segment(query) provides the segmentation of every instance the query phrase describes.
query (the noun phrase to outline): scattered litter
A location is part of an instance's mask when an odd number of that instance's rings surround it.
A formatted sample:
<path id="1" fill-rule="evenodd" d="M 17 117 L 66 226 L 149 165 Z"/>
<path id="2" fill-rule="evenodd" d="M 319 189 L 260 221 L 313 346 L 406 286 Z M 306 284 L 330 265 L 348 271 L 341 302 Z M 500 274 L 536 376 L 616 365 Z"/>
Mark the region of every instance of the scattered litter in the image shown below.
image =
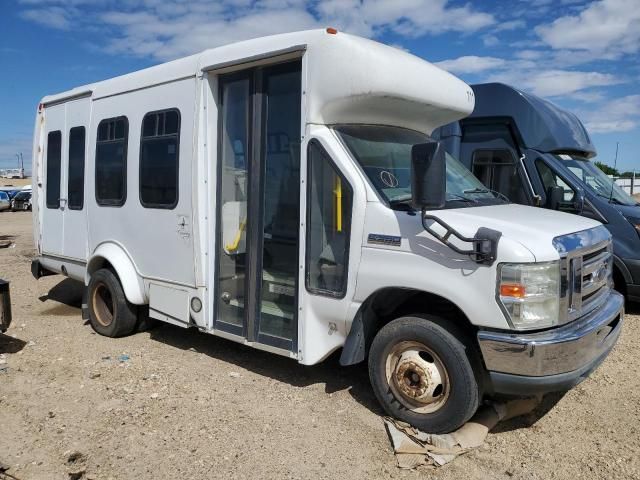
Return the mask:
<path id="1" fill-rule="evenodd" d="M 7 364 L 6 355 L 7 354 L 0 354 L 0 365 L 4 365 Z"/>
<path id="2" fill-rule="evenodd" d="M 229 372 L 229 377 L 236 378 L 240 378 L 240 373 L 236 372 Z"/>
<path id="3" fill-rule="evenodd" d="M 193 347 L 191 347 L 187 350 L 193 352 L 197 352 L 197 350 Z"/>
<path id="4" fill-rule="evenodd" d="M 150 398 L 152 399 L 156 399 L 160 396 L 159 395 L 158 393 L 154 393 L 150 395 Z"/>
<path id="5" fill-rule="evenodd" d="M 8 373 L 9 369 L 8 365 L 0 365 L 0 373 Z"/>
<path id="6" fill-rule="evenodd" d="M 0 248 L 7 248 L 14 244 L 10 241 L 0 241 Z"/>
<path id="7" fill-rule="evenodd" d="M 126 362 L 130 360 L 130 356 L 127 354 L 123 354 L 119 355 L 118 358 L 117 358 L 119 362 Z"/>
<path id="8" fill-rule="evenodd" d="M 105 361 L 106 361 L 111 359 L 111 357 L 107 355 L 108 356 L 102 356 L 101 359 Z"/>
<path id="9" fill-rule="evenodd" d="M 540 398 L 527 398 L 481 407 L 471 420 L 454 432 L 440 435 L 426 433 L 412 427 L 408 424 L 388 417 L 383 419 L 393 447 L 398 467 L 404 469 L 414 469 L 418 467 L 437 468 L 452 461 L 457 457 L 483 445 L 489 431 L 499 422 L 531 412 L 540 402 Z"/>
<path id="10" fill-rule="evenodd" d="M 30 340 L 27 344 L 27 346 L 31 347 L 36 345 L 36 342 L 32 340 Z"/>
<path id="11" fill-rule="evenodd" d="M 54 418 L 56 416 L 55 412 L 51 411 L 49 411 L 48 414 L 48 418 Z"/>
<path id="12" fill-rule="evenodd" d="M 98 372 L 92 372 L 89 374 L 89 378 L 91 379 L 95 379 L 100 377 L 102 375 Z"/>

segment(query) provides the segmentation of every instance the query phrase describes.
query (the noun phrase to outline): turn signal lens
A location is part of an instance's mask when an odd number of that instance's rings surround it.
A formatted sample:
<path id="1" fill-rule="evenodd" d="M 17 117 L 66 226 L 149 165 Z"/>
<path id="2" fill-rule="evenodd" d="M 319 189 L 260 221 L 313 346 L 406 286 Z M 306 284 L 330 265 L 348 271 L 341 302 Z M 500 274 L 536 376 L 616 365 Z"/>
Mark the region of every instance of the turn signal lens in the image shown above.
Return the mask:
<path id="1" fill-rule="evenodd" d="M 500 296 L 507 297 L 520 298 L 524 298 L 526 294 L 525 286 L 518 284 L 502 284 L 500 287 Z"/>
<path id="2" fill-rule="evenodd" d="M 337 29 L 332 27 L 329 27 L 325 29 L 328 34 L 332 34 L 334 35 L 338 33 L 338 31 Z"/>

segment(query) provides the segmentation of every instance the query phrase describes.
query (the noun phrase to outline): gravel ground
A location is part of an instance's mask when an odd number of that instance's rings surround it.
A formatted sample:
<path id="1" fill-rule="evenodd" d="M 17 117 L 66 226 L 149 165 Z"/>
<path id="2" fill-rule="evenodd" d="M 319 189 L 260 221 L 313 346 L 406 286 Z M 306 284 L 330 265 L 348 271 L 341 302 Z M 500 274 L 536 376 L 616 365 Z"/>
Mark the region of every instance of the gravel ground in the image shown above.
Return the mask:
<path id="1" fill-rule="evenodd" d="M 303 367 L 290 360 L 244 347 L 212 336 L 167 325 L 123 339 L 98 337 L 80 318 L 81 285 L 57 275 L 34 281 L 28 269 L 32 251 L 31 213 L 0 213 L 0 237 L 13 236 L 15 248 L 0 249 L 0 277 L 10 280 L 14 315 L 12 327 L 0 339 L 0 461 L 11 469 L 6 472 L 19 479 L 100 479 L 309 478 L 566 479 L 589 478 L 640 479 L 640 363 L 638 359 L 640 308 L 631 305 L 621 340 L 609 359 L 586 381 L 565 395 L 549 395 L 534 414 L 498 425 L 483 447 L 438 470 L 406 471 L 398 470 L 363 366 L 340 368 L 335 356 L 315 367 Z"/>

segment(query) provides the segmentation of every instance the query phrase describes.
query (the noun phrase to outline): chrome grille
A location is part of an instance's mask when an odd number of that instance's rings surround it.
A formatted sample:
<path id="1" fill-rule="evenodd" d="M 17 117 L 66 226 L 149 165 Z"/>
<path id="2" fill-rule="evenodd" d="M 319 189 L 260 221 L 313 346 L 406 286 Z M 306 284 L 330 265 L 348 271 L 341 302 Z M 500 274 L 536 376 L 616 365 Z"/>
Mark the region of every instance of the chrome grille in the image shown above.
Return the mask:
<path id="1" fill-rule="evenodd" d="M 613 262 L 611 236 L 608 230 L 602 226 L 595 228 L 555 238 L 553 244 L 560 254 L 561 276 L 561 298 L 560 323 L 566 323 L 587 314 L 598 307 L 605 301 L 612 284 L 612 272 Z"/>

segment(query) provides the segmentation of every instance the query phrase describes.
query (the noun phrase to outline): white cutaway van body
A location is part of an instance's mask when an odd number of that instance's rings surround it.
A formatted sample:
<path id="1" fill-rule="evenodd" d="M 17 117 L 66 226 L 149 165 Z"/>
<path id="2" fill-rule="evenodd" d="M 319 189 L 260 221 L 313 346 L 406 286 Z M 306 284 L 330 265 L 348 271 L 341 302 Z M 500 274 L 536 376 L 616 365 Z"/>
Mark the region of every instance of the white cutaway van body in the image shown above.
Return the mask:
<path id="1" fill-rule="evenodd" d="M 86 284 L 85 312 L 97 332 L 110 336 L 126 335 L 147 326 L 154 319 L 207 332 L 313 365 L 342 347 L 341 362 L 350 365 L 368 358 L 374 391 L 387 412 L 431 432 L 452 431 L 471 417 L 484 394 L 525 394 L 570 388 L 590 373 L 614 346 L 623 324 L 622 299 L 610 288 L 611 238 L 599 223 L 585 218 L 506 203 L 488 191 L 453 158 L 446 157 L 446 200 L 440 209 L 413 208 L 411 188 L 413 146 L 433 143 L 429 136 L 435 128 L 468 115 L 474 108 L 473 92 L 465 83 L 423 60 L 394 48 L 329 29 L 272 36 L 224 46 L 148 69 L 43 98 L 36 116 L 33 163 L 34 238 L 38 255 L 31 266 L 35 277 L 59 272 Z"/>

